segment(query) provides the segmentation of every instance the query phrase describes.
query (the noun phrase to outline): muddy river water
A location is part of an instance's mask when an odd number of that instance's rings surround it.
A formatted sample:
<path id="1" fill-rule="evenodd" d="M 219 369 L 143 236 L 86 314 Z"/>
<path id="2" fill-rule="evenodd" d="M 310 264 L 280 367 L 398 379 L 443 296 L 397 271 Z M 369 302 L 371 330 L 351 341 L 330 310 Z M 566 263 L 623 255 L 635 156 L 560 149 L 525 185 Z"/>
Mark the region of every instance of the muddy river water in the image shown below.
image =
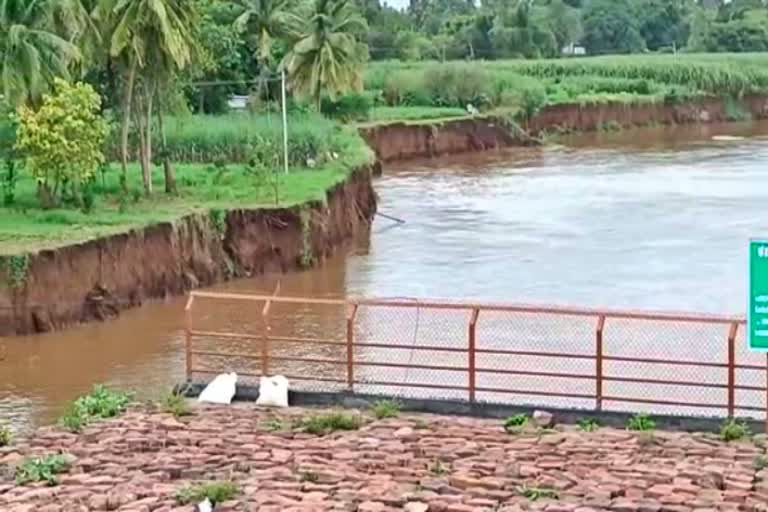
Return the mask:
<path id="1" fill-rule="evenodd" d="M 501 152 L 390 165 L 376 184 L 382 213 L 406 220 L 401 226 L 378 216 L 370 233 L 315 270 L 281 276 L 282 294 L 339 297 L 348 295 L 432 297 L 694 311 L 744 314 L 746 295 L 746 246 L 749 237 L 768 235 L 768 123 L 664 128 L 570 136 L 544 148 L 516 148 Z M 183 302 L 182 298 L 165 303 L 154 303 L 122 314 L 117 320 L 45 335 L 0 339 L 0 418 L 23 430 L 56 418 L 66 403 L 100 381 L 136 390 L 141 398 L 159 395 L 184 377 Z M 219 285 L 216 290 L 270 291 L 279 276 L 265 276 Z M 306 328 L 320 331 L 326 328 L 319 322 Z"/>

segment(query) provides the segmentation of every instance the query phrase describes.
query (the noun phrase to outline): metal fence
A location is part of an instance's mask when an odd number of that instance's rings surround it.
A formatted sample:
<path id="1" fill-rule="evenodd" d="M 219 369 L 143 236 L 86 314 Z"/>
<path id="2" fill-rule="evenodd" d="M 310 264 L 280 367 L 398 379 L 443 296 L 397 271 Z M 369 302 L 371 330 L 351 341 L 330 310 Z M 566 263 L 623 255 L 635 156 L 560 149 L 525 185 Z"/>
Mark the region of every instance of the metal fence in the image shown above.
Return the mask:
<path id="1" fill-rule="evenodd" d="M 744 319 L 739 317 L 504 304 L 489 304 L 401 299 L 329 299 L 200 292 L 191 293 L 187 306 L 187 373 L 189 380 L 204 380 L 206 375 L 235 370 L 245 381 L 267 374 L 284 374 L 295 388 L 330 391 L 342 390 L 417 398 L 432 398 L 612 411 L 708 416 L 768 418 L 768 356 L 746 350 Z"/>

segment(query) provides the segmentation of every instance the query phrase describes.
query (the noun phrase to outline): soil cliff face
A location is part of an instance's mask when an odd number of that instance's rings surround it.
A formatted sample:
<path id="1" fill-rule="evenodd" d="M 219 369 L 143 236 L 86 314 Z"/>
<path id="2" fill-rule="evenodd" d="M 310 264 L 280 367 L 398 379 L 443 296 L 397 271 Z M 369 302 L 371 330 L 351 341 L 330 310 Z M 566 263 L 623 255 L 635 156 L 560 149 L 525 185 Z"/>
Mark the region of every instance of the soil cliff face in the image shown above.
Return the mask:
<path id="1" fill-rule="evenodd" d="M 353 173 L 347 180 L 328 191 L 325 203 L 314 202 L 290 208 L 229 211 L 219 217 L 206 213 L 188 215 L 173 223 L 163 223 L 121 234 L 24 256 L 8 257 L 0 265 L 0 335 L 24 334 L 54 330 L 76 323 L 104 319 L 117 315 L 123 309 L 141 304 L 145 300 L 181 294 L 191 289 L 236 277 L 295 269 L 321 261 L 345 240 L 368 227 L 376 209 L 376 198 L 372 187 L 371 168 L 364 168 Z"/>
<path id="2" fill-rule="evenodd" d="M 361 128 L 360 133 L 382 162 L 386 162 L 485 150 L 509 146 L 525 144 L 525 138 L 522 133 L 515 133 L 503 119 L 492 117 L 479 117 L 444 121 L 427 124 L 394 123 Z"/>
<path id="3" fill-rule="evenodd" d="M 720 122 L 732 120 L 734 106 L 755 119 L 768 118 L 768 95 L 750 95 L 737 101 L 720 98 L 707 98 L 678 104 L 650 103 L 626 104 L 613 103 L 584 105 L 572 104 L 551 105 L 543 109 L 529 121 L 518 128 L 502 118 L 494 116 L 486 116 L 448 120 L 432 123 L 394 123 L 360 128 L 360 133 L 382 162 L 400 161 L 415 158 L 427 158 L 451 154 L 477 151 L 536 143 L 535 137 L 547 131 L 591 131 L 604 128 L 619 127 L 624 128 L 654 124 L 675 124 Z"/>

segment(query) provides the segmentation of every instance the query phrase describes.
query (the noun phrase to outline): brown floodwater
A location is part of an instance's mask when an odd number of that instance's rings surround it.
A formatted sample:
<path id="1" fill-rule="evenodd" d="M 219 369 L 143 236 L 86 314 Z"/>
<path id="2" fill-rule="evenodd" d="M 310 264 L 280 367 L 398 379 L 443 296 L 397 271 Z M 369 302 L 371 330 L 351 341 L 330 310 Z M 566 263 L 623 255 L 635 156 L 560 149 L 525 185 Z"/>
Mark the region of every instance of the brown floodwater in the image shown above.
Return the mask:
<path id="1" fill-rule="evenodd" d="M 280 276 L 271 275 L 221 284 L 214 290 L 271 292 L 279 278 L 282 294 L 321 297 L 369 296 L 388 297 L 424 297 L 698 311 L 743 314 L 746 305 L 746 240 L 768 233 L 768 122 L 665 128 L 573 135 L 542 148 L 513 148 L 506 151 L 389 165 L 376 184 L 382 213 L 404 219 L 405 225 L 378 216 L 369 235 L 357 240 L 317 269 Z M 44 335 L 0 339 L 0 419 L 23 431 L 58 417 L 67 402 L 101 382 L 135 390 L 140 397 L 157 397 L 182 380 L 184 372 L 183 297 L 125 312 L 116 320 Z M 302 307 L 276 309 L 276 321 L 310 336 L 342 332 L 344 315 L 338 311 L 319 314 Z M 203 322 L 229 327 L 253 324 L 260 314 L 252 304 L 227 304 L 200 309 Z M 423 329 L 443 332 L 443 325 L 424 325 Z M 719 134 L 743 138 L 736 140 L 712 139 Z M 464 329 L 463 317 L 454 327 Z M 587 337 L 593 327 L 584 326 Z"/>

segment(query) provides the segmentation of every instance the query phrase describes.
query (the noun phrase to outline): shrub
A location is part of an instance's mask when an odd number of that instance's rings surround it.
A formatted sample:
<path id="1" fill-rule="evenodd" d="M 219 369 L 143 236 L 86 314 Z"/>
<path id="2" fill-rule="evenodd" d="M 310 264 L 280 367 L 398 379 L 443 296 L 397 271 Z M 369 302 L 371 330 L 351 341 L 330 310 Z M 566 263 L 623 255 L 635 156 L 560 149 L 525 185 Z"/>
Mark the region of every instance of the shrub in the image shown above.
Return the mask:
<path id="1" fill-rule="evenodd" d="M 371 95 L 354 93 L 342 96 L 334 100 L 326 97 L 321 101 L 321 112 L 328 117 L 346 122 L 353 121 L 365 121 L 369 119 L 371 110 L 373 106 L 373 100 Z"/>
<path id="2" fill-rule="evenodd" d="M 378 400 L 373 405 L 372 412 L 377 419 L 392 418 L 399 416 L 401 405 L 397 400 Z"/>
<path id="3" fill-rule="evenodd" d="M 580 418 L 577 423 L 580 429 L 586 432 L 592 432 L 597 431 L 600 425 L 598 421 L 592 418 Z"/>
<path id="4" fill-rule="evenodd" d="M 433 106 L 433 101 L 428 92 L 425 88 L 422 74 L 417 71 L 407 70 L 409 71 L 398 71 L 393 73 L 386 79 L 382 93 L 386 104 L 392 106 Z"/>
<path id="5" fill-rule="evenodd" d="M 58 205 L 63 197 L 68 194 L 78 206 L 83 206 L 82 194 L 84 185 L 93 178 L 96 171 L 104 160 L 102 149 L 107 132 L 106 122 L 100 115 L 101 98 L 90 85 L 82 83 L 70 84 L 57 78 L 54 83 L 54 92 L 43 97 L 42 105 L 37 110 L 24 106 L 19 109 L 16 148 L 25 157 L 25 166 L 37 181 L 39 197 L 42 206 L 47 208 Z"/>
<path id="6" fill-rule="evenodd" d="M 433 106 L 459 107 L 464 108 L 469 104 L 481 109 L 490 105 L 493 91 L 491 75 L 478 64 L 472 63 L 451 63 L 449 64 L 434 64 L 426 68 L 424 75 L 424 86 L 430 97 Z"/>
<path id="7" fill-rule="evenodd" d="M 759 455 L 754 458 L 753 463 L 753 467 L 756 471 L 760 471 L 764 469 L 768 468 L 768 456 L 764 455 Z"/>
<path id="8" fill-rule="evenodd" d="M 325 435 L 337 431 L 348 431 L 360 429 L 361 424 L 361 420 L 359 416 L 340 412 L 314 415 L 302 419 L 298 427 L 305 432 L 316 435 Z"/>
<path id="9" fill-rule="evenodd" d="M 63 415 L 59 419 L 59 424 L 63 427 L 71 432 L 75 433 L 79 432 L 87 425 L 88 421 L 87 415 L 85 414 L 83 410 L 77 407 L 72 403 L 67 409 Z"/>
<path id="10" fill-rule="evenodd" d="M 56 474 L 66 471 L 69 465 L 66 456 L 60 454 L 56 455 L 50 455 L 39 458 L 26 458 L 16 469 L 16 480 L 18 484 L 22 485 L 35 482 L 44 482 L 52 486 L 58 484 Z"/>
<path id="11" fill-rule="evenodd" d="M 740 440 L 750 436 L 751 432 L 748 426 L 745 422 L 731 418 L 722 424 L 720 431 L 720 435 L 723 440 L 727 442 Z"/>
<path id="12" fill-rule="evenodd" d="M 648 415 L 643 413 L 640 413 L 633 416 L 628 420 L 627 425 L 627 429 L 633 431 L 649 431 L 655 429 L 656 423 Z"/>
<path id="13" fill-rule="evenodd" d="M 9 427 L 0 423 L 0 447 L 2 447 L 10 445 L 13 439 L 13 433 Z"/>
<path id="14" fill-rule="evenodd" d="M 214 505 L 230 500 L 239 494 L 240 490 L 238 486 L 232 482 L 209 482 L 211 483 L 202 484 L 186 487 L 178 491 L 176 495 L 176 500 L 183 505 L 199 503 L 207 499 Z"/>
<path id="15" fill-rule="evenodd" d="M 545 91 L 541 88 L 529 88 L 522 91 L 520 101 L 520 106 L 521 112 L 525 119 L 529 120 L 541 110 L 547 103 L 547 97 Z"/>
<path id="16" fill-rule="evenodd" d="M 504 422 L 504 428 L 507 432 L 511 433 L 515 433 L 521 430 L 526 427 L 529 421 L 529 417 L 524 414 L 518 414 L 508 417 Z"/>

